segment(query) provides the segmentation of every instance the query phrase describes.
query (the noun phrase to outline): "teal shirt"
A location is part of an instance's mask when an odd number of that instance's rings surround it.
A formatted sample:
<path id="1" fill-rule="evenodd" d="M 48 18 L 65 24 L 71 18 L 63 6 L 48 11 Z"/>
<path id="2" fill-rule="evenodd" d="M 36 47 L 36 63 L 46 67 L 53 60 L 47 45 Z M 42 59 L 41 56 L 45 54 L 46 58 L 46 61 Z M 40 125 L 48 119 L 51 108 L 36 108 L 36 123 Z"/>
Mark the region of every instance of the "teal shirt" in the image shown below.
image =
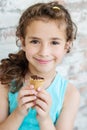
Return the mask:
<path id="1" fill-rule="evenodd" d="M 64 97 L 66 90 L 68 82 L 68 81 L 63 78 L 58 72 L 54 79 L 52 83 L 46 90 L 51 96 L 52 98 L 52 105 L 50 111 L 50 116 L 54 124 L 56 123 L 57 119 L 58 119 L 62 109 L 63 105 Z M 27 115 L 22 122 L 18 130 L 40 130 L 39 124 L 37 119 L 36 117 L 37 113 L 36 110 L 31 108 L 30 110 L 29 108 L 29 111 Z M 18 94 L 18 92 L 14 93 L 9 92 L 8 96 L 9 100 L 9 113 L 12 113 L 16 108 L 18 104 L 17 100 Z"/>

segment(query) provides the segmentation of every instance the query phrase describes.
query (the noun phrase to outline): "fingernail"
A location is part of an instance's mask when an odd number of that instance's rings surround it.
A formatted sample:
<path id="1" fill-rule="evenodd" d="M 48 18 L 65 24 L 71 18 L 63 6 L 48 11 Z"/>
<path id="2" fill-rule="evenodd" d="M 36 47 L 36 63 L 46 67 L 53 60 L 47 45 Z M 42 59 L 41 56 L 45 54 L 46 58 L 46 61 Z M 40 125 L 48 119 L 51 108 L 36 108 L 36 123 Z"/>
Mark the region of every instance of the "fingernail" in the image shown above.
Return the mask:
<path id="1" fill-rule="evenodd" d="M 36 97 L 35 95 L 34 99 L 38 98 Z"/>
<path id="2" fill-rule="evenodd" d="M 36 90 L 40 91 L 42 89 L 40 87 Z"/>
<path id="3" fill-rule="evenodd" d="M 37 92 L 35 90 L 35 95 L 37 95 Z"/>
<path id="4" fill-rule="evenodd" d="M 30 85 L 30 88 L 34 88 L 34 86 L 32 85 Z"/>

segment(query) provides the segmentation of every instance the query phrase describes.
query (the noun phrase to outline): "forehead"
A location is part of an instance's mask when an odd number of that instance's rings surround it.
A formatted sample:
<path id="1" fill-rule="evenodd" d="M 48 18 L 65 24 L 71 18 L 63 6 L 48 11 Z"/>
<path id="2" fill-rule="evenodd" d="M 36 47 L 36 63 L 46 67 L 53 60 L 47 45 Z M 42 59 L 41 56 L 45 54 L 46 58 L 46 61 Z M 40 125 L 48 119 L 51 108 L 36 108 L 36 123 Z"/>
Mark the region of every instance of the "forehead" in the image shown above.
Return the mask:
<path id="1" fill-rule="evenodd" d="M 26 27 L 26 32 L 28 28 L 29 31 L 29 28 L 34 28 L 32 29 L 36 28 L 40 29 L 38 28 L 45 29 L 46 28 L 51 29 L 55 28 L 56 31 L 58 29 L 59 31 L 59 29 L 65 32 L 66 28 L 66 24 L 64 20 L 59 19 L 58 21 L 58 19 L 56 20 L 45 18 L 40 19 L 42 18 L 37 18 L 39 19 L 31 20 Z"/>
<path id="2" fill-rule="evenodd" d="M 60 37 L 62 39 L 66 39 L 66 35 L 65 30 L 62 26 L 62 23 L 61 25 L 59 21 L 59 25 L 56 21 L 49 21 L 51 20 L 47 21 L 39 20 L 35 20 L 30 23 L 29 24 L 26 29 L 26 34 L 25 35 L 30 37 L 33 36 L 41 38 L 45 37 L 43 38 L 45 39 L 46 37 L 46 39 L 54 37 Z"/>

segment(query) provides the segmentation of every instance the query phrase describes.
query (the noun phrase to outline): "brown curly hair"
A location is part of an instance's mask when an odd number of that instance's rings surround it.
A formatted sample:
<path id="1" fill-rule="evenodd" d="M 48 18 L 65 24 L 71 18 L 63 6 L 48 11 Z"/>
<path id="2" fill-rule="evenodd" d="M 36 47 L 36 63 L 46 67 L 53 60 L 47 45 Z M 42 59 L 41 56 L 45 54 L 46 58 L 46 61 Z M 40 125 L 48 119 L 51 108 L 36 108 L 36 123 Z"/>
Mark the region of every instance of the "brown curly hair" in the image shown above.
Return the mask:
<path id="1" fill-rule="evenodd" d="M 26 34 L 25 34 L 27 26 L 29 26 L 29 23 L 34 20 L 41 20 L 45 19 L 63 22 L 64 23 L 66 24 L 66 41 L 74 41 L 72 40 L 76 38 L 76 33 L 77 29 L 75 24 L 73 22 L 69 13 L 67 9 L 63 8 L 65 7 L 61 5 L 56 1 L 55 2 L 43 3 L 38 3 L 34 5 L 33 5 L 26 9 L 20 18 L 19 23 L 18 27 L 17 25 L 16 35 L 18 39 L 16 40 L 18 41 L 20 38 L 21 37 L 25 39 Z M 15 80 L 16 84 L 16 88 L 13 92 L 17 91 L 21 87 L 23 83 L 22 82 L 23 77 L 24 77 L 28 70 L 28 62 L 25 56 L 25 52 L 22 50 L 21 49 L 18 53 L 14 54 L 9 54 L 9 57 L 1 60 L 0 69 L 0 80 L 2 84 L 6 84 L 10 85 L 11 81 L 14 80 Z M 67 51 L 67 54 L 70 50 L 70 47 Z M 17 43 L 18 45 L 18 42 L 16 42 Z"/>

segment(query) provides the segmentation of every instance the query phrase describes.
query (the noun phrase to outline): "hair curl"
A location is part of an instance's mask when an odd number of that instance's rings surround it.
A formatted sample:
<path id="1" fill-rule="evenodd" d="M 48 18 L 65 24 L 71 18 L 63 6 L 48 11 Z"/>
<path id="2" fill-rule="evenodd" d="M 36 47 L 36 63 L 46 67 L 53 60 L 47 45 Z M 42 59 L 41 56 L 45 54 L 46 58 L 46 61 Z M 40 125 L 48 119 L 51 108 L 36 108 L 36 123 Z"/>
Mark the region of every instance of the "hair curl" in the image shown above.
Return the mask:
<path id="1" fill-rule="evenodd" d="M 12 54 L 10 53 L 8 57 L 9 58 L 3 59 L 1 60 L 0 67 L 0 80 L 2 84 L 6 84 L 10 85 L 11 81 L 15 80 L 17 87 L 16 86 L 17 90 L 18 90 L 23 83 L 22 82 L 23 78 L 25 75 L 28 69 L 28 62 L 25 56 L 25 52 L 21 50 L 16 54 Z"/>

